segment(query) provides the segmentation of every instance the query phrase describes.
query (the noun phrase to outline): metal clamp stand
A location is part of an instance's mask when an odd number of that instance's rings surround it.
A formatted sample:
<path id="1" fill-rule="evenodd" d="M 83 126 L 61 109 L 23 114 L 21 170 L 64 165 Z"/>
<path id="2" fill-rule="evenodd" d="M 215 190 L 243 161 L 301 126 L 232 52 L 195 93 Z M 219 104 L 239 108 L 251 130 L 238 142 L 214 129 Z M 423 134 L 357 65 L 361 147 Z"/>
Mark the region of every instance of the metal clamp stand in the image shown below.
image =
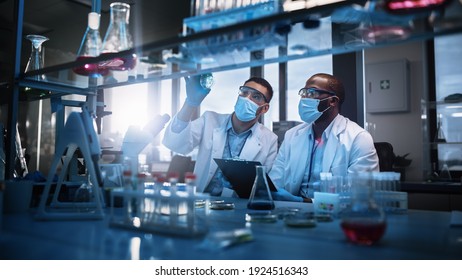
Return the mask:
<path id="1" fill-rule="evenodd" d="M 104 216 L 103 207 L 104 203 L 97 172 L 96 168 L 100 153 L 100 148 L 98 139 L 92 125 L 92 119 L 86 107 L 83 107 L 81 113 L 73 112 L 70 114 L 58 141 L 54 159 L 52 163 L 45 187 L 39 205 L 36 218 L 41 219 L 49 219 L 53 220 L 62 219 L 102 219 Z M 90 178 L 91 186 L 93 194 L 88 202 L 62 202 L 57 199 L 62 186 L 65 176 L 68 172 L 70 163 L 78 147 L 79 148 L 87 165 L 87 171 Z M 46 204 L 49 197 L 54 176 L 57 171 L 62 156 L 66 151 L 66 154 L 53 196 L 52 200 L 48 208 Z"/>

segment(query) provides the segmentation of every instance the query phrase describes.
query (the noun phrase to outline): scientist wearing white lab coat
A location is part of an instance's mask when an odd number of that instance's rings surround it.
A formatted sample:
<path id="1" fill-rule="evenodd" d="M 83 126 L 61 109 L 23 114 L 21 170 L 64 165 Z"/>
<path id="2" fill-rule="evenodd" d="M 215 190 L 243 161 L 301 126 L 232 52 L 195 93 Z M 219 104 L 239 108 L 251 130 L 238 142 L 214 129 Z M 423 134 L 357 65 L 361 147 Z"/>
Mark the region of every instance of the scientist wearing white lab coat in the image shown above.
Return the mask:
<path id="1" fill-rule="evenodd" d="M 213 158 L 236 158 L 260 162 L 270 170 L 277 154 L 277 136 L 269 129 L 258 122 L 258 118 L 268 111 L 273 92 L 271 85 L 264 79 L 257 77 L 253 77 L 246 81 L 243 86 L 235 89 L 238 93 L 233 114 L 224 114 L 208 111 L 195 120 L 191 120 L 197 112 L 199 105 L 211 90 L 201 86 L 199 82 L 199 76 L 186 78 L 186 85 L 187 97 L 185 103 L 167 127 L 163 139 L 163 143 L 166 147 L 179 154 L 187 154 L 198 148 L 194 172 L 197 176 L 196 187 L 197 192 L 207 192 L 214 196 L 234 196 L 230 183 L 224 178 Z"/>
<path id="2" fill-rule="evenodd" d="M 345 97 L 345 91 L 342 83 L 335 77 L 328 74 L 320 73 L 314 75 L 307 80 L 304 88 L 299 91 L 300 99 L 298 108 L 300 117 L 305 122 L 292 128 L 286 132 L 277 156 L 269 175 L 273 182 L 278 188 L 278 192 L 272 192 L 274 200 L 283 200 L 303 202 L 313 202 L 309 196 L 310 190 L 320 179 L 320 172 L 330 172 L 334 176 L 345 176 L 350 173 L 379 171 L 379 161 L 371 135 L 357 124 L 340 114 L 340 107 Z"/>

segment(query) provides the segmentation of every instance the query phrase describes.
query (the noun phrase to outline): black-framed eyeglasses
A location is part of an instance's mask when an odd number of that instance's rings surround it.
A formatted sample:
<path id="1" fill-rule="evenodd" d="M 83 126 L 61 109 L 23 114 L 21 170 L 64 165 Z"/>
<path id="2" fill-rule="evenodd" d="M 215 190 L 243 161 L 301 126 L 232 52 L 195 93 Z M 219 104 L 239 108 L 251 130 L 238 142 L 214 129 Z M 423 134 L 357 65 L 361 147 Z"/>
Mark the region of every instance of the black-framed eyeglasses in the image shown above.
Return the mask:
<path id="1" fill-rule="evenodd" d="M 238 94 L 241 96 L 246 97 L 250 95 L 250 99 L 257 103 L 263 103 L 261 102 L 269 103 L 269 102 L 264 94 L 257 90 L 253 88 L 246 86 L 241 86 L 240 85 Z"/>
<path id="2" fill-rule="evenodd" d="M 317 98 L 321 95 L 324 94 L 328 94 L 334 96 L 337 94 L 334 92 L 324 90 L 316 88 L 303 88 L 301 89 L 300 89 L 298 94 L 303 98 Z"/>

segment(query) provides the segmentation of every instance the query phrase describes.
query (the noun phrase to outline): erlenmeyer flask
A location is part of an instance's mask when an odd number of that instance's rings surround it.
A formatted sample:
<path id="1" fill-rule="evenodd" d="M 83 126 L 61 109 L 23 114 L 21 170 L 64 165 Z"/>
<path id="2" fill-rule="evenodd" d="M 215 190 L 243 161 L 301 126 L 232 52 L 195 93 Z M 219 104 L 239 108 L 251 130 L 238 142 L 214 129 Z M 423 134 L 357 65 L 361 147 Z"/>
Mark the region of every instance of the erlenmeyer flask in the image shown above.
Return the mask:
<path id="1" fill-rule="evenodd" d="M 115 2 L 110 4 L 110 22 L 105 36 L 103 42 L 103 46 L 102 53 L 115 53 L 133 48 L 133 43 L 129 28 L 130 5 L 122 2 Z M 128 56 L 112 59 L 110 61 L 106 61 L 100 64 L 101 67 L 113 70 L 123 71 L 133 69 L 136 64 L 136 53 Z"/>
<path id="2" fill-rule="evenodd" d="M 271 195 L 268 183 L 266 177 L 266 170 L 265 166 L 256 166 L 256 175 L 255 179 L 249 199 L 247 206 L 248 209 L 259 210 L 271 210 L 275 208 L 274 202 Z"/>
<path id="3" fill-rule="evenodd" d="M 435 143 L 445 143 L 446 141 L 445 136 L 443 131 L 442 120 L 442 116 L 440 115 L 438 116 L 437 131 L 434 140 Z"/>
<path id="4" fill-rule="evenodd" d="M 37 70 L 43 68 L 44 64 L 44 50 L 42 47 L 43 42 L 44 42 L 50 39 L 49 38 L 39 35 L 27 35 L 26 38 L 27 39 L 31 41 L 31 47 L 32 47 L 30 56 L 28 62 L 26 66 L 25 72 L 28 72 L 33 70 Z M 46 80 L 45 75 L 37 75 L 32 78 L 32 79 L 37 80 Z"/>
<path id="5" fill-rule="evenodd" d="M 88 25 L 81 43 L 79 50 L 77 54 L 77 60 L 81 60 L 86 58 L 99 56 L 101 51 L 102 46 L 102 42 L 99 31 L 100 20 L 100 16 L 97 12 L 92 12 L 88 14 Z M 93 75 L 97 76 L 102 75 L 107 75 L 110 70 L 104 69 L 99 69 L 97 63 L 92 64 L 87 64 L 75 67 L 73 70 L 76 74 L 87 76 Z"/>
<path id="6" fill-rule="evenodd" d="M 44 49 L 41 45 L 46 41 L 50 39 L 46 37 L 41 35 L 27 35 L 25 38 L 31 41 L 31 53 L 26 66 L 25 72 L 33 71 L 34 70 L 38 70 L 44 67 Z M 45 90 L 39 89 L 35 89 L 26 87 L 22 90 L 28 95 L 34 95 L 42 97 L 50 93 L 50 92 Z M 32 80 L 41 81 L 45 81 L 47 77 L 43 74 L 41 75 L 33 76 L 27 78 Z"/>

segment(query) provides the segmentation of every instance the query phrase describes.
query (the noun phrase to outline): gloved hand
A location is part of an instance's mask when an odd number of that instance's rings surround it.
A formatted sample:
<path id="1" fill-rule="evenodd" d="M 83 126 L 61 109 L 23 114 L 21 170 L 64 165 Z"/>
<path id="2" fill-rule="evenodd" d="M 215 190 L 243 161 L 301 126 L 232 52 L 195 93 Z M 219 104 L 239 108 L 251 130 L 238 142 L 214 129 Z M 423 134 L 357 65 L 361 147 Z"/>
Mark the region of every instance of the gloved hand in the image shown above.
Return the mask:
<path id="1" fill-rule="evenodd" d="M 196 76 L 189 77 L 185 77 L 186 87 L 186 95 L 187 93 L 186 103 L 191 106 L 196 107 L 200 105 L 203 100 L 208 94 L 210 91 L 210 89 L 204 88 L 200 83 L 200 75 L 196 75 Z"/>
<path id="2" fill-rule="evenodd" d="M 296 196 L 292 194 L 283 188 L 277 188 L 278 191 L 276 192 L 271 192 L 272 196 L 274 200 L 280 200 L 298 202 L 303 202 L 303 198 L 300 196 Z"/>

